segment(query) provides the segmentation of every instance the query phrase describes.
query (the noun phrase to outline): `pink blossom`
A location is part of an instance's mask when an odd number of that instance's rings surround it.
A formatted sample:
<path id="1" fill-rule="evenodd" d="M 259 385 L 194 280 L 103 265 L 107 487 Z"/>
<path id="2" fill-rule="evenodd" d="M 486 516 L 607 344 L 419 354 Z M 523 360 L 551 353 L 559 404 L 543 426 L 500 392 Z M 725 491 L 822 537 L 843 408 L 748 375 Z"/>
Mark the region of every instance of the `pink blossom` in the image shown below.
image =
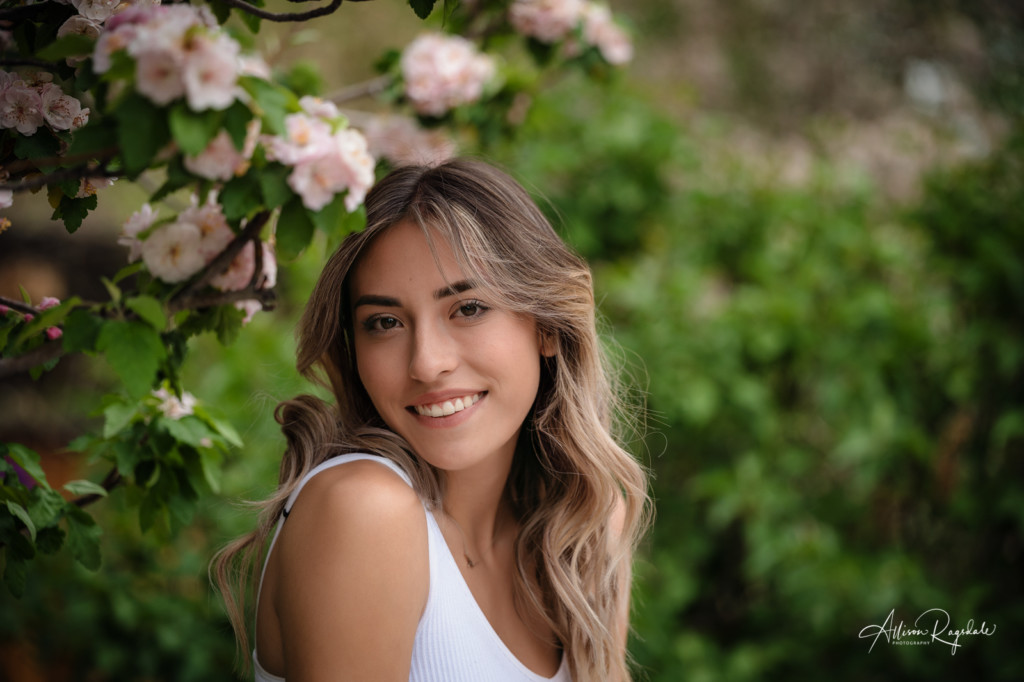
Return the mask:
<path id="1" fill-rule="evenodd" d="M 81 35 L 95 39 L 99 37 L 101 33 L 101 26 L 99 21 L 80 15 L 74 15 L 66 20 L 57 31 L 57 36 L 62 37 L 68 35 Z"/>
<path id="2" fill-rule="evenodd" d="M 304 160 L 323 154 L 331 139 L 331 126 L 326 122 L 303 113 L 286 115 L 285 122 L 286 129 L 284 137 L 271 137 L 265 141 L 269 159 L 289 165 L 294 165 Z"/>
<path id="3" fill-rule="evenodd" d="M 297 164 L 287 180 L 289 185 L 302 199 L 304 206 L 313 211 L 318 211 L 328 204 L 338 192 L 348 190 L 345 200 L 347 210 L 353 211 L 363 200 L 374 179 L 373 172 L 374 162 L 367 150 L 366 140 L 357 130 L 345 129 L 334 134 L 324 153 L 303 160 Z"/>
<path id="4" fill-rule="evenodd" d="M 41 96 L 44 119 L 54 130 L 68 130 L 72 128 L 77 118 L 82 115 L 82 108 L 79 100 L 63 93 L 59 86 L 50 83 L 43 86 Z"/>
<path id="5" fill-rule="evenodd" d="M 88 19 L 98 22 L 103 22 L 112 15 L 119 4 L 121 0 L 71 0 L 73 6 L 78 10 L 79 14 Z"/>
<path id="6" fill-rule="evenodd" d="M 235 302 L 235 307 L 245 313 L 245 315 L 242 320 L 242 325 L 247 325 L 252 319 L 255 313 L 262 311 L 263 307 L 259 300 L 253 299 L 247 299 Z"/>
<path id="7" fill-rule="evenodd" d="M 336 105 L 329 100 L 324 100 L 318 97 L 310 96 L 307 95 L 300 98 L 299 103 L 302 109 L 308 114 L 313 117 L 328 121 L 340 119 L 342 116 Z"/>
<path id="8" fill-rule="evenodd" d="M 84 198 L 95 195 L 99 189 L 102 189 L 113 185 L 117 179 L 116 177 L 111 177 L 107 178 L 82 178 L 80 182 L 79 190 L 75 198 Z"/>
<path id="9" fill-rule="evenodd" d="M 630 37 L 619 25 L 614 22 L 610 9 L 606 6 L 593 3 L 587 3 L 584 10 L 583 38 L 588 43 L 597 47 L 604 59 L 609 63 L 615 65 L 621 65 L 631 61 L 633 54 L 633 47 Z"/>
<path id="10" fill-rule="evenodd" d="M 259 55 L 243 55 L 238 58 L 237 68 L 239 76 L 244 75 L 254 76 L 266 80 L 271 80 L 272 76 L 272 72 L 268 63 Z"/>
<path id="11" fill-rule="evenodd" d="M 195 37 L 185 60 L 183 78 L 190 108 L 196 111 L 208 109 L 222 110 L 230 106 L 236 97 L 238 43 L 225 34 L 219 33 L 212 38 Z"/>
<path id="12" fill-rule="evenodd" d="M 459 36 L 446 36 L 439 34 L 426 34 L 417 38 L 406 47 L 401 59 L 401 67 L 405 84 L 405 93 L 415 110 L 420 114 L 440 116 L 453 107 L 476 101 L 482 94 L 484 85 L 495 74 L 495 67 L 491 58 L 480 53 L 471 42 Z"/>
<path id="13" fill-rule="evenodd" d="M 61 329 L 55 326 L 51 326 L 46 329 L 45 332 L 46 337 L 50 340 L 55 340 L 62 337 L 63 333 Z"/>
<path id="14" fill-rule="evenodd" d="M 197 403 L 195 396 L 184 390 L 180 398 L 171 392 L 166 387 L 162 387 L 152 391 L 152 395 L 156 398 L 161 401 L 157 408 L 167 417 L 174 420 L 179 420 L 184 417 L 193 414 L 194 408 Z"/>
<path id="15" fill-rule="evenodd" d="M 23 316 L 25 322 L 30 322 L 35 319 L 34 315 L 30 313 L 25 313 Z"/>
<path id="16" fill-rule="evenodd" d="M 142 241 L 137 237 L 140 233 L 150 228 L 158 215 L 147 202 L 123 224 L 121 236 L 117 239 L 118 244 L 129 248 L 128 262 L 136 262 L 142 255 Z"/>
<path id="17" fill-rule="evenodd" d="M 15 83 L 7 88 L 0 97 L 0 127 L 7 128 L 14 128 L 20 133 L 27 136 L 33 135 L 44 122 L 43 105 L 42 100 L 37 90 L 24 84 Z"/>
<path id="18" fill-rule="evenodd" d="M 43 298 L 41 302 L 36 306 L 40 311 L 49 309 L 60 305 L 60 300 L 55 297 L 50 297 L 48 296 Z"/>
<path id="19" fill-rule="evenodd" d="M 205 204 L 199 206 L 194 196 L 192 205 L 180 214 L 179 219 L 186 221 L 196 226 L 200 232 L 199 253 L 203 260 L 204 264 L 208 264 L 222 252 L 235 236 L 228 224 L 219 205 L 216 201 L 216 196 L 211 194 Z"/>
<path id="20" fill-rule="evenodd" d="M 136 74 L 136 89 L 155 103 L 161 105 L 165 105 L 185 94 L 185 84 L 181 75 L 182 60 L 180 54 L 174 51 L 166 49 L 155 49 L 144 51 L 137 55 Z"/>
<path id="21" fill-rule="evenodd" d="M 10 308 L 6 305 L 0 304 L 0 315 L 6 315 L 9 311 L 10 313 Z"/>
<path id="22" fill-rule="evenodd" d="M 584 5 L 583 0 L 515 0 L 509 10 L 509 21 L 516 30 L 522 34 L 546 43 L 554 43 L 566 37 L 580 22 Z"/>
<path id="23" fill-rule="evenodd" d="M 0 209 L 4 209 L 12 207 L 13 202 L 13 191 L 9 189 L 0 189 Z"/>
<path id="24" fill-rule="evenodd" d="M 210 284 L 217 289 L 224 291 L 234 291 L 244 289 L 250 282 L 255 271 L 255 250 L 252 241 L 248 241 L 224 272 L 211 279 Z"/>
<path id="25" fill-rule="evenodd" d="M 165 282 L 172 283 L 184 281 L 203 268 L 205 262 L 199 250 L 202 238 L 199 227 L 192 223 L 179 221 L 159 227 L 142 243 L 142 258 L 151 273 Z"/>
<path id="26" fill-rule="evenodd" d="M 193 174 L 212 180 L 230 180 L 235 174 L 236 170 L 244 166 L 246 159 L 235 147 L 231 137 L 226 130 L 222 130 L 198 156 L 184 156 L 184 165 Z"/>
<path id="27" fill-rule="evenodd" d="M 262 242 L 263 280 L 259 288 L 271 289 L 276 285 L 278 268 L 274 248 L 267 242 Z"/>
<path id="28" fill-rule="evenodd" d="M 387 115 L 373 117 L 364 128 L 370 154 L 387 159 L 395 165 L 420 164 L 432 166 L 438 164 L 454 155 L 456 151 L 456 143 L 440 129 L 427 129 L 420 127 L 414 119 L 404 116 Z"/>

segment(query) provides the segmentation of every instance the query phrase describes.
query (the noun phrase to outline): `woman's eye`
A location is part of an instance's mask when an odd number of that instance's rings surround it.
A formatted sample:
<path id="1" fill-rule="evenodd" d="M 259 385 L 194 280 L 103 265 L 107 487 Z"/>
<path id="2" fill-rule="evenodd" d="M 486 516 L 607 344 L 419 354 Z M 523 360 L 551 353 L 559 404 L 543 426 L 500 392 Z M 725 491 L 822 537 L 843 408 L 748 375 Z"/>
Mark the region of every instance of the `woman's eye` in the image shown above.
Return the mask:
<path id="1" fill-rule="evenodd" d="M 461 304 L 457 310 L 457 316 L 467 318 L 479 317 L 489 309 L 487 307 L 478 301 L 469 301 Z"/>
<path id="2" fill-rule="evenodd" d="M 379 332 L 391 330 L 399 326 L 399 320 L 392 316 L 384 315 L 369 318 L 364 324 L 364 328 L 370 332 Z"/>

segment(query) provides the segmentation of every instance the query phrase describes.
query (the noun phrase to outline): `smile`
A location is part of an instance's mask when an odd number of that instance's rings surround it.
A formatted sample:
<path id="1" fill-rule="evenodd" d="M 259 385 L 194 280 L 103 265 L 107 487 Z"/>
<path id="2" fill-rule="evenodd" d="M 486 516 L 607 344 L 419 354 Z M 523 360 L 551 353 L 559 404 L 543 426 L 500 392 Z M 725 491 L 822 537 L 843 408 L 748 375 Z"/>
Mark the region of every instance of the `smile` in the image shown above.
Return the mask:
<path id="1" fill-rule="evenodd" d="M 413 406 L 414 411 L 421 416 L 438 418 L 449 416 L 462 411 L 474 405 L 484 396 L 485 392 L 478 393 L 464 396 L 438 403 Z"/>

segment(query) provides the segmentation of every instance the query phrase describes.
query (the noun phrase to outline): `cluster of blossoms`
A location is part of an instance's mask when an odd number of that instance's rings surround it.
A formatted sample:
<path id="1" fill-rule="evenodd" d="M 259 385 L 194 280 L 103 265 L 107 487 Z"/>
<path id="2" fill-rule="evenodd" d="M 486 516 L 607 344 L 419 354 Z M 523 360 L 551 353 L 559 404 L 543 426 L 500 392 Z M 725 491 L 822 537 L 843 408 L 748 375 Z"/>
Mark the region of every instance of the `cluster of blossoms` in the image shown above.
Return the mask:
<path id="1" fill-rule="evenodd" d="M 244 175 L 249 167 L 249 162 L 255 150 L 259 135 L 260 123 L 259 119 L 252 119 L 249 124 L 243 149 L 237 149 L 229 133 L 222 129 L 198 156 L 185 155 L 183 161 L 185 167 L 193 174 L 212 180 L 226 181 L 237 175 Z"/>
<path id="2" fill-rule="evenodd" d="M 406 96 L 417 113 L 432 116 L 441 116 L 451 108 L 476 101 L 482 95 L 484 87 L 495 74 L 496 68 L 492 59 L 478 51 L 473 43 L 459 36 L 431 33 L 420 36 L 407 46 L 401 57 L 401 67 Z"/>
<path id="3" fill-rule="evenodd" d="M 172 392 L 165 385 L 159 388 L 152 391 L 151 395 L 159 401 L 157 409 L 167 417 L 174 420 L 179 420 L 184 417 L 193 414 L 197 401 L 194 395 L 184 390 L 180 398 Z"/>
<path id="4" fill-rule="evenodd" d="M 52 308 L 60 304 L 60 300 L 54 297 L 47 296 L 42 299 L 40 303 L 36 306 L 36 310 L 43 311 Z M 59 327 L 51 326 L 44 330 L 45 336 L 50 340 L 56 340 L 62 336 L 63 332 Z M 31 313 L 20 313 L 25 322 L 31 322 L 36 317 Z M 0 304 L 0 315 L 6 315 L 11 312 L 11 308 L 5 305 Z"/>
<path id="5" fill-rule="evenodd" d="M 331 202 L 336 194 L 346 190 L 345 205 L 348 211 L 354 211 L 363 200 L 374 181 L 375 162 L 368 150 L 366 138 L 358 131 L 344 126 L 344 118 L 333 103 L 309 96 L 299 99 L 302 111 L 288 115 L 285 119 L 286 130 L 284 137 L 268 136 L 263 139 L 268 159 L 293 167 L 287 181 L 294 192 L 300 196 L 306 209 L 318 211 Z"/>
<path id="6" fill-rule="evenodd" d="M 79 100 L 64 93 L 60 86 L 52 82 L 52 75 L 44 72 L 39 72 L 23 78 L 16 74 L 0 70 L 0 128 L 13 129 L 25 136 L 32 136 L 41 127 L 45 125 L 55 131 L 75 130 L 86 124 L 90 110 L 82 107 Z"/>
<path id="7" fill-rule="evenodd" d="M 440 129 L 423 129 L 413 118 L 397 115 L 381 115 L 370 118 L 363 127 L 371 153 L 376 157 L 386 159 L 396 166 L 413 164 L 418 165 L 434 166 L 456 154 L 456 146 L 453 140 Z"/>
<path id="8" fill-rule="evenodd" d="M 565 40 L 570 55 L 578 54 L 581 50 L 574 33 L 579 27 L 584 43 L 597 47 L 606 61 L 615 65 L 620 65 L 632 60 L 633 48 L 629 35 L 614 20 L 608 6 L 584 0 L 515 0 L 509 10 L 509 20 L 513 27 L 522 34 L 548 44 Z"/>
<path id="9" fill-rule="evenodd" d="M 113 54 L 123 50 L 134 59 L 136 67 L 135 88 L 157 105 L 166 105 L 184 95 L 191 110 L 226 109 L 237 97 L 237 83 L 242 63 L 239 44 L 222 30 L 207 7 L 184 4 L 164 5 L 137 4 L 118 12 L 105 21 L 95 46 L 93 56 L 93 69 L 101 74 L 111 69 Z M 82 0 L 82 4 L 89 2 L 94 5 L 103 4 L 103 0 Z"/>
<path id="10" fill-rule="evenodd" d="M 183 211 L 172 221 L 157 224 L 157 212 L 147 203 L 125 222 L 118 243 L 129 248 L 128 260 L 133 263 L 141 258 L 150 272 L 156 277 L 168 283 L 182 282 L 196 274 L 218 256 L 235 237 L 225 218 L 215 196 L 212 192 L 205 203 L 201 204 L 193 197 L 192 205 Z M 253 279 L 256 269 L 256 255 L 254 242 L 248 241 L 228 267 L 210 281 L 211 286 L 222 291 L 239 291 L 245 289 Z M 261 242 L 262 280 L 258 286 L 268 289 L 276 285 L 277 267 L 274 250 L 267 242 Z M 236 307 L 246 311 L 246 323 L 262 306 L 256 299 L 236 302 Z"/>

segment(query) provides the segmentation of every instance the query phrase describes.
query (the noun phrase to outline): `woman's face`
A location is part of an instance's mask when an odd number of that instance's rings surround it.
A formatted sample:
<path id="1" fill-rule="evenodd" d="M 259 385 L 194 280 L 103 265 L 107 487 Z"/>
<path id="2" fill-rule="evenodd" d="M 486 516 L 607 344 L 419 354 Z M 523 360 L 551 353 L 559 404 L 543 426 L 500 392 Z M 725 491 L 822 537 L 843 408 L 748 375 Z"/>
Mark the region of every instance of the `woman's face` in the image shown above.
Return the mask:
<path id="1" fill-rule="evenodd" d="M 502 309 L 461 271 L 449 246 L 436 239 L 437 261 L 420 227 L 406 220 L 387 229 L 370 244 L 352 271 L 350 288 L 357 372 L 379 415 L 425 460 L 444 471 L 466 470 L 484 462 L 510 462 L 517 436 L 538 392 L 542 348 L 534 320 Z"/>

